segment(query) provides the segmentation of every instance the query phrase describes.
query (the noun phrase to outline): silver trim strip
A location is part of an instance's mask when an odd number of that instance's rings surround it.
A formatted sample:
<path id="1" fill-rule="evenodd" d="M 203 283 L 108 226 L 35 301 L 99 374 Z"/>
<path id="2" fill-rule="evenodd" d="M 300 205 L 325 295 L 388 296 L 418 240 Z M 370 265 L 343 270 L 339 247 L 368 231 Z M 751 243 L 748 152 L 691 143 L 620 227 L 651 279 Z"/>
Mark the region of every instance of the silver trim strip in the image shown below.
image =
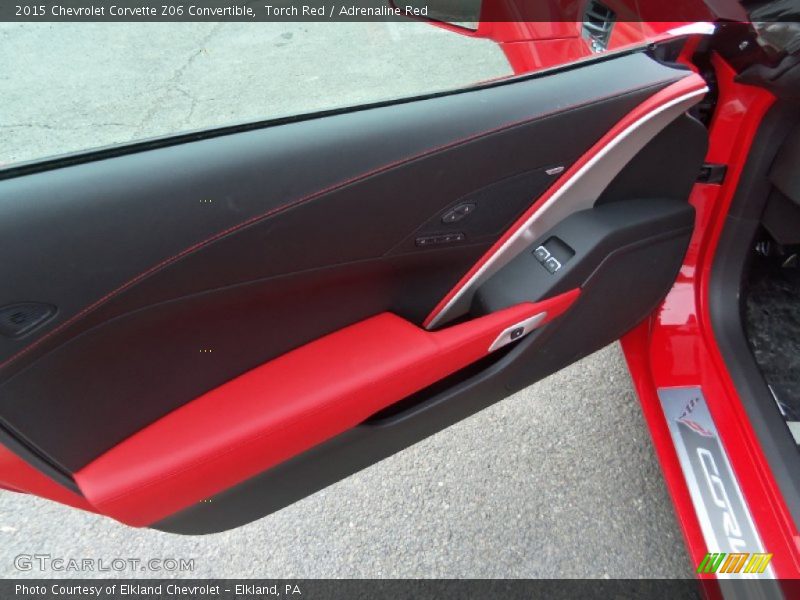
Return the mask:
<path id="1" fill-rule="evenodd" d="M 666 32 L 669 37 L 677 37 L 689 35 L 712 35 L 715 31 L 716 25 L 710 22 L 696 22 L 671 29 Z"/>
<path id="2" fill-rule="evenodd" d="M 699 101 L 709 89 L 704 87 L 674 99 L 656 108 L 630 125 L 586 163 L 497 250 L 434 317 L 426 327 L 431 329 L 447 320 L 465 314 L 468 310 L 476 289 L 491 276 L 525 250 L 544 233 L 565 218 L 578 211 L 591 208 L 599 196 L 626 164 L 652 139 L 670 123 Z"/>
<path id="3" fill-rule="evenodd" d="M 800 422 L 796 421 L 785 421 L 794 439 L 796 444 L 800 444 Z"/>

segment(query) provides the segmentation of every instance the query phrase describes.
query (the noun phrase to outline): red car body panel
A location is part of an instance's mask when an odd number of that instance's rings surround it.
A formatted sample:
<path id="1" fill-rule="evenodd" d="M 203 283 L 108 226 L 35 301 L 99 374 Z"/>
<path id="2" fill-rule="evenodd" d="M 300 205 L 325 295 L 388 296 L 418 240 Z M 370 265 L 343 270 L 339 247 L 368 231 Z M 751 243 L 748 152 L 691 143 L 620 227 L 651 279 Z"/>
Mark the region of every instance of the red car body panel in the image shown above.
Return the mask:
<path id="1" fill-rule="evenodd" d="M 437 26 L 464 36 L 490 39 L 500 46 L 515 74 L 522 74 L 561 65 L 590 57 L 594 54 L 587 40 L 582 37 L 581 22 L 506 21 L 482 22 L 477 30 L 473 31 L 446 23 L 436 22 Z M 608 50 L 613 51 L 666 39 L 670 30 L 692 23 L 687 21 L 661 21 L 649 23 L 638 21 L 621 21 L 616 24 L 609 40 Z"/>
<path id="2" fill-rule="evenodd" d="M 764 545 L 773 554 L 772 565 L 778 578 L 800 577 L 797 530 L 785 504 L 716 343 L 709 311 L 709 284 L 714 255 L 728 209 L 735 192 L 753 140 L 764 115 L 774 102 L 773 96 L 763 89 L 735 83 L 733 69 L 716 55 L 713 62 L 720 88 L 720 98 L 710 130 L 710 145 L 706 162 L 727 165 L 726 181 L 722 185 L 696 184 L 690 200 L 697 210 L 697 223 L 690 247 L 675 286 L 653 316 L 623 338 L 622 344 L 665 477 L 693 561 L 698 564 L 709 550 L 706 544 L 656 391 L 660 388 L 700 386 Z"/>
<path id="3" fill-rule="evenodd" d="M 582 35 L 582 21 L 589 0 L 548 0 L 533 2 L 525 0 L 487 0 L 482 3 L 480 17 L 475 31 L 445 22 L 433 22 L 438 26 L 465 36 L 490 39 L 500 45 L 515 73 L 519 74 L 553 67 L 592 56 L 593 52 L 589 43 Z M 659 41 L 669 37 L 668 32 L 685 25 L 720 18 L 730 20 L 747 20 L 747 15 L 737 0 L 678 0 L 667 2 L 660 0 L 604 0 L 603 4 L 616 14 L 616 22 L 608 42 L 607 50 L 612 51 Z M 675 21 L 675 15 L 680 15 L 683 20 Z"/>

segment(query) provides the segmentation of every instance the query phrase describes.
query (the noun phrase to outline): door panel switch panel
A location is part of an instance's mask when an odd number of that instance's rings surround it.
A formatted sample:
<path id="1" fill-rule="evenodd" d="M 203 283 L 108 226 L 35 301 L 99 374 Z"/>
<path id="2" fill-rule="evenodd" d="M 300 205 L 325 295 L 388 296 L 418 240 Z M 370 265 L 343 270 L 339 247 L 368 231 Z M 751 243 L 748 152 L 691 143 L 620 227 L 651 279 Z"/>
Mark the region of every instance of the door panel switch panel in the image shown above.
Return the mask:
<path id="1" fill-rule="evenodd" d="M 56 307 L 47 303 L 33 302 L 22 302 L 0 307 L 0 335 L 13 338 L 21 337 L 49 321 L 56 313 Z"/>
<path id="2" fill-rule="evenodd" d="M 465 233 L 460 232 L 445 234 L 420 237 L 416 239 L 416 246 L 423 247 L 447 244 L 464 241 L 466 238 Z"/>
<path id="3" fill-rule="evenodd" d="M 473 212 L 476 207 L 476 203 L 463 203 L 445 212 L 441 219 L 444 224 L 458 222 Z"/>
<path id="4" fill-rule="evenodd" d="M 557 273 L 565 262 L 571 259 L 575 254 L 574 250 L 557 237 L 552 237 L 543 244 L 536 247 L 533 253 L 534 258 L 551 274 Z"/>

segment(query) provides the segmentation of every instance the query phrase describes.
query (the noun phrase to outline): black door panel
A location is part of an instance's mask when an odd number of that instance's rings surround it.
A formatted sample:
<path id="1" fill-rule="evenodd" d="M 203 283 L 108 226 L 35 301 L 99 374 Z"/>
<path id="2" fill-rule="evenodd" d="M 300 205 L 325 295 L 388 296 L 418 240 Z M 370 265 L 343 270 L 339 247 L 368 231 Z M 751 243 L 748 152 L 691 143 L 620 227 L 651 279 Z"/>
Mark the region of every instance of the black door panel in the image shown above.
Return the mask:
<path id="1" fill-rule="evenodd" d="M 622 119 L 667 86 L 691 75 L 693 92 L 674 99 L 657 128 L 631 129 L 632 149 L 617 165 L 600 161 L 579 203 L 569 216 L 560 213 L 525 240 L 516 255 L 479 282 L 459 319 L 472 319 L 516 304 L 543 301 L 565 291 L 575 301 L 555 320 L 465 368 L 394 405 L 406 387 L 357 428 L 365 410 L 317 446 L 213 497 L 152 525 L 169 532 L 206 533 L 240 525 L 279 508 L 438 431 L 615 340 L 651 313 L 673 284 L 693 230 L 694 210 L 686 201 L 706 152 L 707 134 L 702 124 L 680 113 L 702 90 L 703 81 L 683 69 L 661 64 L 643 52 L 631 52 L 472 90 L 159 140 L 0 171 L 0 308 L 25 302 L 49 307 L 48 318 L 20 335 L 0 335 L 0 440 L 51 478 L 80 493 L 73 475 L 141 430 L 184 405 L 191 413 L 197 397 L 287 352 L 374 315 L 390 312 L 421 328 L 432 311 L 515 223 L 567 172 L 602 138 L 601 155 L 619 141 L 603 137 Z M 121 476 L 140 468 L 166 480 L 171 474 L 156 450 L 146 463 L 137 451 L 110 469 Z M 531 252 L 543 243 L 563 262 L 563 269 L 552 274 Z M 165 437 L 182 440 L 165 420 Z M 77 479 L 94 501 L 83 470 Z M 267 467 L 259 461 L 246 477 Z"/>
<path id="2" fill-rule="evenodd" d="M 665 192 L 666 198 L 635 199 L 617 195 L 612 202 L 572 215 L 531 247 L 558 235 L 574 247 L 575 270 L 564 272 L 560 280 L 547 273 L 529 252 L 516 258 L 478 290 L 472 311 L 478 315 L 516 303 L 553 295 L 558 290 L 580 286 L 583 292 L 568 315 L 525 338 L 520 344 L 505 349 L 374 416 L 362 425 L 214 497 L 212 502 L 197 504 L 152 526 L 159 530 L 187 534 L 205 534 L 236 527 L 277 510 L 410 445 L 514 393 L 610 343 L 648 316 L 671 288 L 689 244 L 694 225 L 694 209 L 686 201 L 685 194 L 697 176 L 706 150 L 705 136 L 685 136 L 685 153 L 695 159 L 682 161 L 684 168 L 662 174 L 651 181 L 654 189 Z M 664 160 L 663 152 L 677 134 L 686 132 L 687 122 L 675 122 L 666 133 L 653 140 L 643 152 L 654 160 Z M 625 190 L 637 177 L 636 172 L 654 167 L 638 160 L 618 175 L 610 189 Z M 687 126 L 698 132 L 693 122 Z"/>
<path id="3" fill-rule="evenodd" d="M 142 427 L 202 393 L 290 349 L 360 319 L 389 309 L 418 323 L 499 234 L 506 222 L 524 209 L 525 192 L 505 186 L 522 176 L 531 202 L 553 180 L 540 170 L 572 163 L 620 118 L 662 87 L 685 75 L 639 53 L 544 77 L 416 102 L 345 113 L 176 145 L 9 178 L 0 183 L 0 237 L 5 245 L 0 305 L 25 299 L 57 305 L 59 314 L 44 327 L 20 339 L 0 338 L 3 361 L 0 412 L 5 426 L 64 471 L 74 471 Z M 437 215 L 480 190 L 488 191 L 462 241 L 428 248 L 409 245 L 416 236 L 435 232 Z M 496 194 L 506 207 L 482 227 L 480 213 Z"/>

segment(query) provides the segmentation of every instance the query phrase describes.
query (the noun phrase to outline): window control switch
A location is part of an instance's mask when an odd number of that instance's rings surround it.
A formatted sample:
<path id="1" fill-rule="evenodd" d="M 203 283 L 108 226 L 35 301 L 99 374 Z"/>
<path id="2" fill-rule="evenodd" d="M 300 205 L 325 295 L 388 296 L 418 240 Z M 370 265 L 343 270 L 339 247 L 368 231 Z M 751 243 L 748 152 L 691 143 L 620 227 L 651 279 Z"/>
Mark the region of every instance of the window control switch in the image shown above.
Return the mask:
<path id="1" fill-rule="evenodd" d="M 544 263 L 550 257 L 550 253 L 545 247 L 540 245 L 534 250 L 533 255 L 540 263 Z"/>
<path id="2" fill-rule="evenodd" d="M 550 257 L 543 263 L 548 272 L 552 274 L 556 273 L 557 271 L 561 269 L 561 264 L 555 257 Z"/>

